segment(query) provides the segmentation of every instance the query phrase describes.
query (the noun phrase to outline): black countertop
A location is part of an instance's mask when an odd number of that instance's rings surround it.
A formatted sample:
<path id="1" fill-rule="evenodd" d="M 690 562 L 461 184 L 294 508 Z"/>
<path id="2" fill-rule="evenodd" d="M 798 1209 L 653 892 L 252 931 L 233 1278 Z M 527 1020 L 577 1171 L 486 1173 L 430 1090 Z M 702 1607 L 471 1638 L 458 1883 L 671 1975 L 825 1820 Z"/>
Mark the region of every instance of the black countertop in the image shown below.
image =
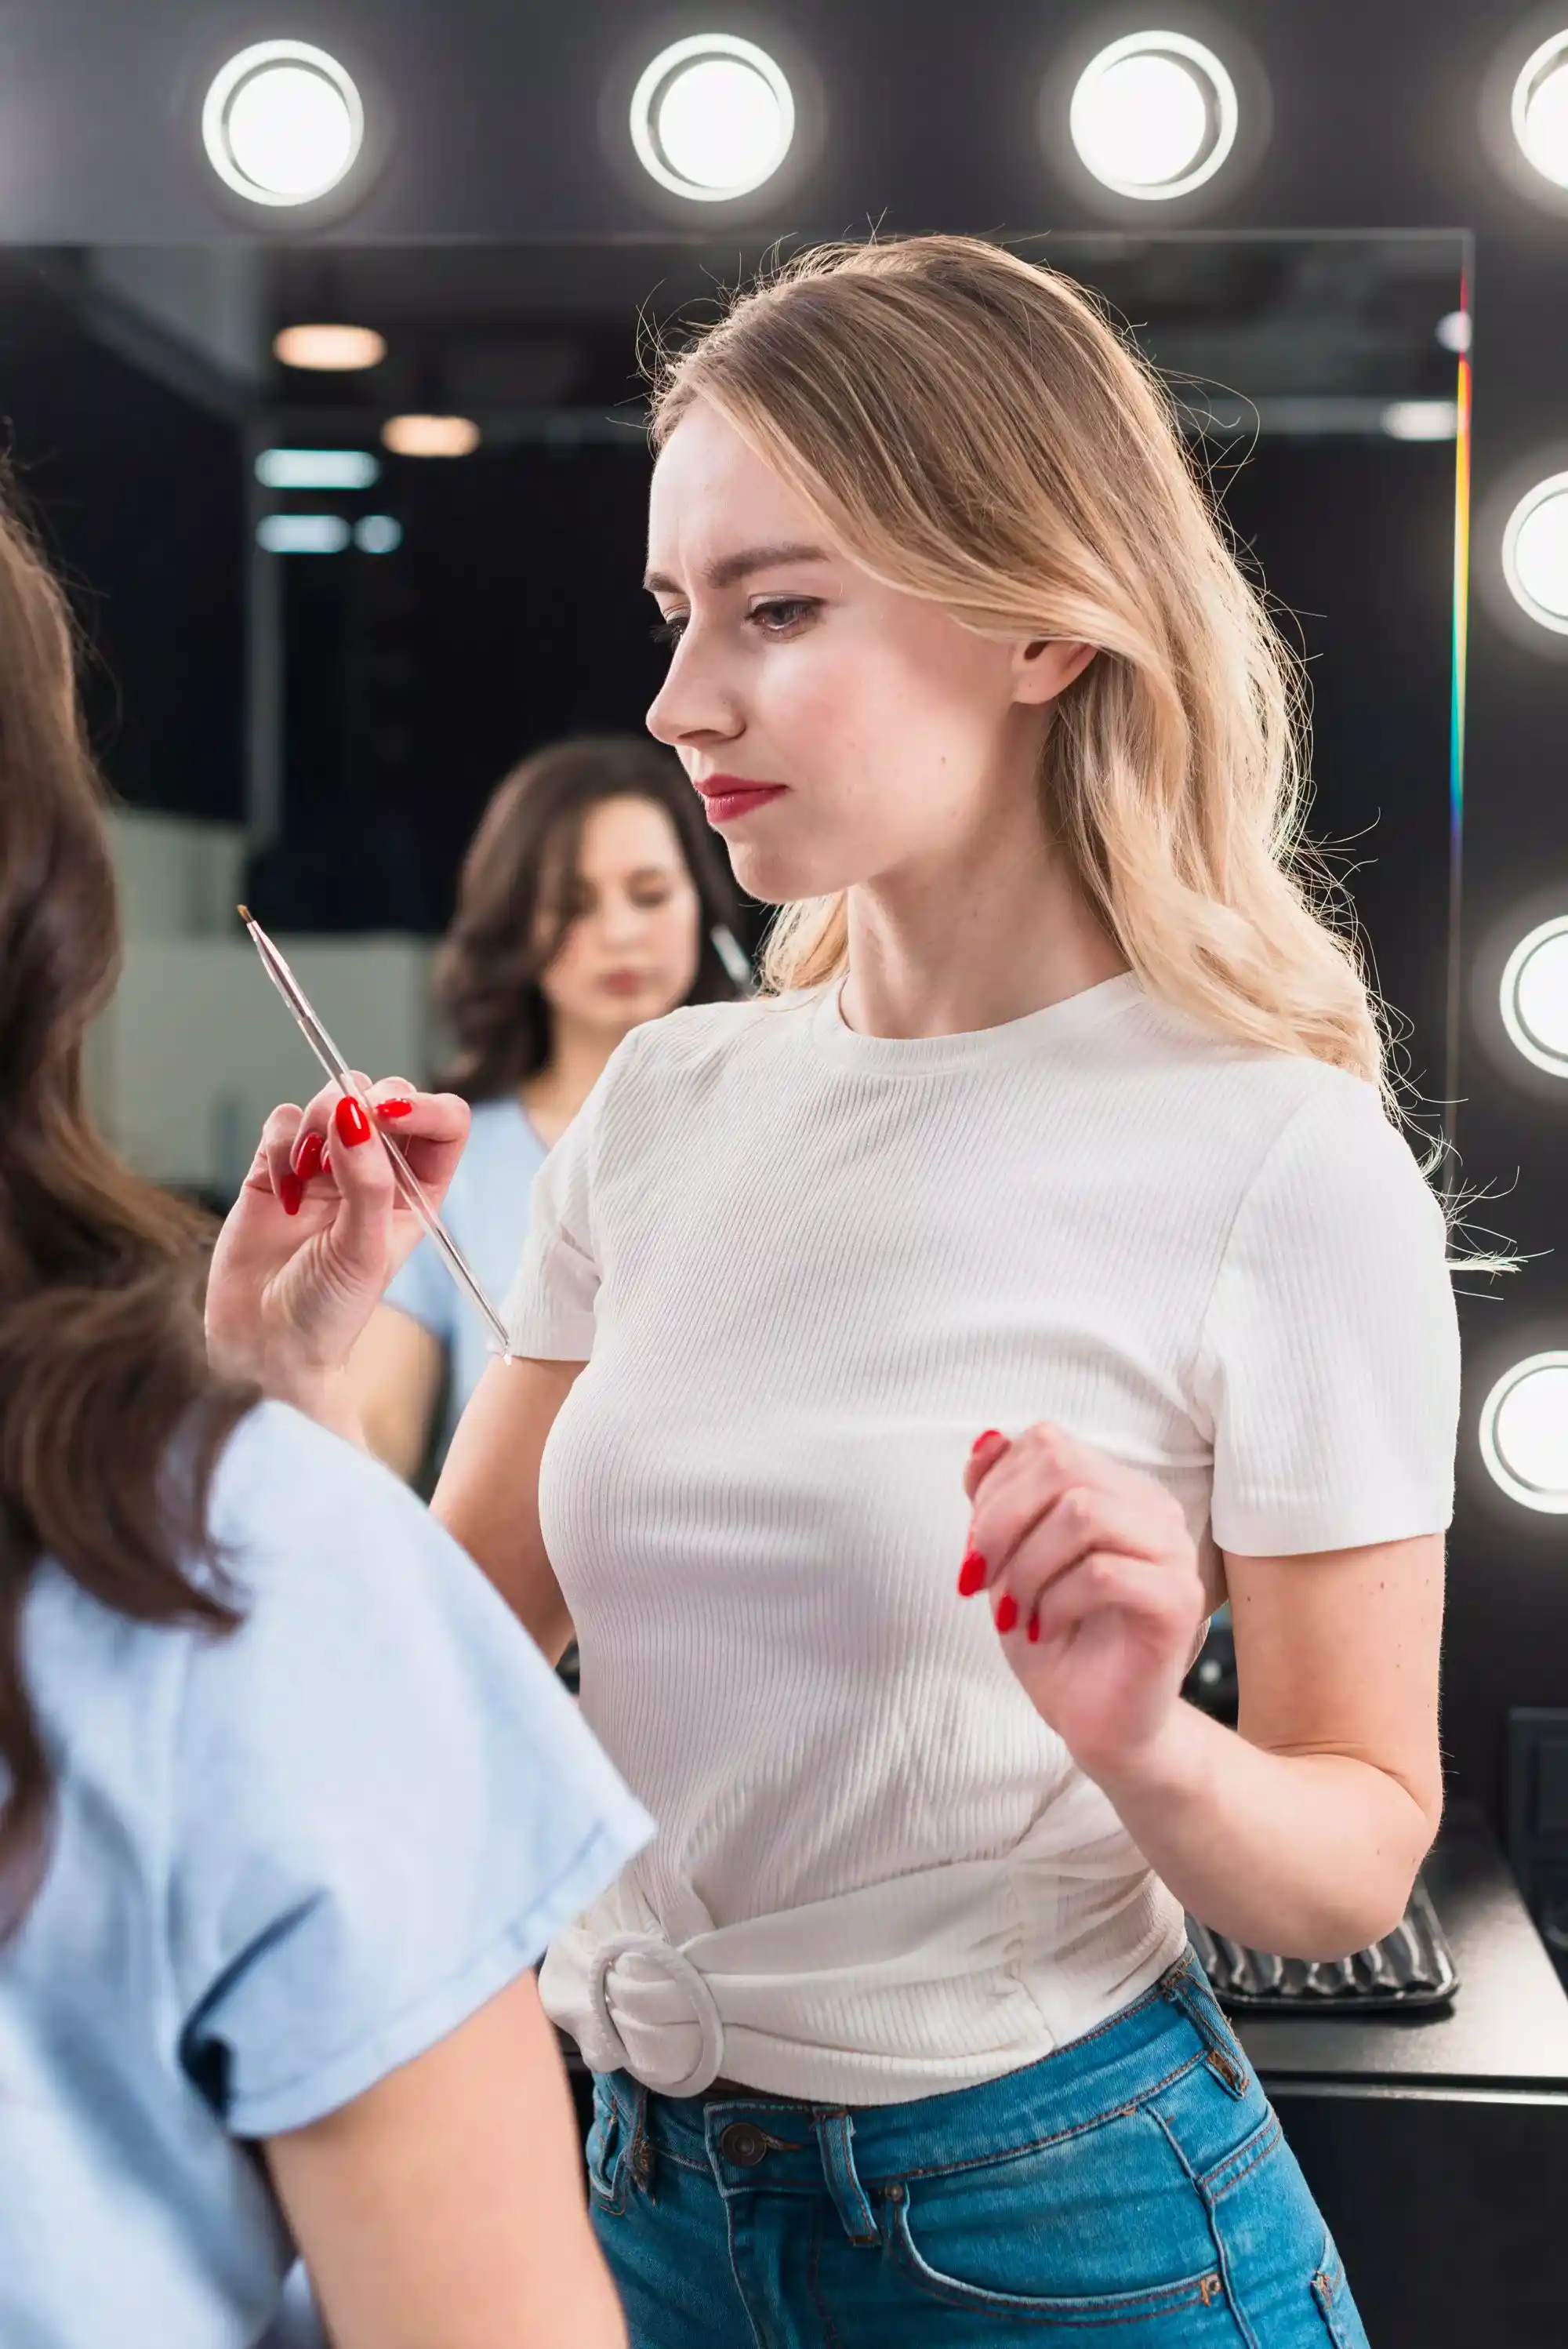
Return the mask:
<path id="1" fill-rule="evenodd" d="M 1449 2005 L 1405 2014 L 1260 2016 L 1237 2023 L 1238 2033 L 1264 2084 L 1414 2085 L 1429 2090 L 1554 2092 L 1568 2096 L 1568 1997 L 1526 1909 L 1511 1874 L 1479 1809 L 1456 1804 L 1422 1872 L 1457 1962 L 1460 1985 Z"/>

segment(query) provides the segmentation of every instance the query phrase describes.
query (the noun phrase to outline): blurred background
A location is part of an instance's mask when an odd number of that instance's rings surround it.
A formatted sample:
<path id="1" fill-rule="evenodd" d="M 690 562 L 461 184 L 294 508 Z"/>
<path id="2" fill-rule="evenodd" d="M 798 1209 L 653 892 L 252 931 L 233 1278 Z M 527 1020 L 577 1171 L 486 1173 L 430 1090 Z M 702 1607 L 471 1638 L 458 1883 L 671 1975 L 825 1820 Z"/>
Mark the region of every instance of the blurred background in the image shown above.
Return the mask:
<path id="1" fill-rule="evenodd" d="M 234 1193 L 267 1106 L 313 1085 L 313 1066 L 237 927 L 240 896 L 280 940 L 351 1060 L 419 1078 L 436 1053 L 427 1005 L 429 946 L 450 915 L 457 868 L 490 790 L 517 759 L 562 734 L 638 730 L 663 666 L 640 581 L 647 475 L 638 352 L 672 320 L 702 315 L 768 248 L 655 234 L 613 243 L 13 247 L 0 257 L 0 402 L 20 483 L 70 585 L 87 643 L 94 741 L 114 792 L 129 936 L 124 983 L 96 1041 L 92 1078 L 100 1117 L 141 1169 L 222 1206 Z M 1346 884 L 1431 1132 L 1453 1092 L 1449 1030 L 1458 357 L 1467 341 L 1464 239 L 1432 230 L 1405 234 L 1070 233 L 1012 241 L 1097 289 L 1166 376 L 1228 517 L 1311 668 L 1316 786 L 1311 827 Z"/>

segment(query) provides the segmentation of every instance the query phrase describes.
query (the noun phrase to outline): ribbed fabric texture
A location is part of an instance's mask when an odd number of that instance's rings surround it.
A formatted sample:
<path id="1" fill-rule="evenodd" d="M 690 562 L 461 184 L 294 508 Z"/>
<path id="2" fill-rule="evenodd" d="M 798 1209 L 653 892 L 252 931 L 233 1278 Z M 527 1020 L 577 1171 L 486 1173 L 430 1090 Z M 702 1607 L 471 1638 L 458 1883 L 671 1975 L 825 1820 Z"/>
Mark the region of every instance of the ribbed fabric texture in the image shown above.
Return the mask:
<path id="1" fill-rule="evenodd" d="M 984 1605 L 955 1596 L 969 1515 L 960 1476 L 975 1435 L 1050 1419 L 1169 1487 L 1206 1553 L 1305 1553 L 1441 1530 L 1451 1516 L 1459 1352 L 1440 1210 L 1369 1086 L 1315 1061 L 1234 1046 L 1150 997 L 1130 974 L 995 1030 L 915 1042 L 865 1039 L 843 1027 L 834 990 L 779 1004 L 703 1006 L 633 1032 L 536 1182 L 530 1238 L 508 1310 L 518 1353 L 588 1361 L 551 1434 L 541 1485 L 543 1527 L 582 1648 L 583 1712 L 661 1832 L 545 1963 L 545 2003 L 594 2064 L 688 2093 L 719 2071 L 762 2089 L 851 2101 L 896 2101 L 977 2082 L 1034 2060 L 1113 2014 L 1156 1978 L 1181 1943 L 1181 1911 L 1012 1678 Z"/>

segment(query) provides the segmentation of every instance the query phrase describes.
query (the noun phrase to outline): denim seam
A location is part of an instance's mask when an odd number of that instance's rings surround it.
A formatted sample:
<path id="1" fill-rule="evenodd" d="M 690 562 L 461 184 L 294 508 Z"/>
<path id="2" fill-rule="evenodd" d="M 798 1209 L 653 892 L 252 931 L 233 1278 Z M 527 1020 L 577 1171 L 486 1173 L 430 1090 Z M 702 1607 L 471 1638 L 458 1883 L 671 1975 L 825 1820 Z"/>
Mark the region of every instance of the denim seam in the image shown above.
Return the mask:
<path id="1" fill-rule="evenodd" d="M 1215 2261 L 1230 2311 L 1245 2349 L 1263 2349 L 1235 2293 L 1230 2260 L 1212 2201 L 1199 2174 L 1195 2172 L 1169 2122 L 1161 2112 L 1150 2107 L 1150 2116 L 1161 2129 L 1202 2204 L 1214 2250 Z"/>
<path id="2" fill-rule="evenodd" d="M 754 2349 L 771 2349 L 758 2328 L 743 2285 L 736 2254 L 737 2249 L 735 2238 L 736 2205 L 734 2198 L 720 2188 L 721 2200 L 726 2220 L 726 2240 L 731 2280 L 748 2327 Z"/>
<path id="3" fill-rule="evenodd" d="M 1118 2118 L 1135 2113 L 1146 2101 L 1160 2095 L 1204 2062 L 1203 2054 L 1191 2055 L 1177 2068 L 1131 2099 L 1109 2106 L 1090 2119 L 1023 2144 L 996 2149 L 961 2162 L 900 2170 L 899 2177 L 905 2178 L 954 2176 L 1025 2157 L 1082 2136 Z"/>
<path id="4" fill-rule="evenodd" d="M 812 2305 L 823 2333 L 824 2349 L 841 2349 L 840 2337 L 820 2291 L 820 2263 L 826 2230 L 825 2216 L 820 2202 L 817 2201 L 813 2207 L 811 2255 L 809 2270 L 809 2289 Z"/>

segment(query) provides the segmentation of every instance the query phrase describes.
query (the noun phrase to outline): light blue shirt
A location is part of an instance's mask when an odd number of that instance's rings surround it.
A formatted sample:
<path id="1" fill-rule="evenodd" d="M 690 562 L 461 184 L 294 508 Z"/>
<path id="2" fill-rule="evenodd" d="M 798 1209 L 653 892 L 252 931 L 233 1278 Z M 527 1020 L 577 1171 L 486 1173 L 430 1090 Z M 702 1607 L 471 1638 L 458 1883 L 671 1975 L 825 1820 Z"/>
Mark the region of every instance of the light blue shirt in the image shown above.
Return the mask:
<path id="1" fill-rule="evenodd" d="M 527 1231 L 531 1185 L 547 1152 L 515 1096 L 481 1102 L 473 1111 L 469 1139 L 441 1208 L 443 1221 L 498 1308 L 512 1285 Z M 458 1421 L 490 1359 L 490 1335 L 428 1241 L 423 1239 L 388 1286 L 383 1301 L 408 1314 L 439 1340 L 446 1350 L 450 1374 L 439 1449 L 443 1455 Z"/>
<path id="2" fill-rule="evenodd" d="M 211 1518 L 245 1613 L 232 1637 L 135 1623 L 106 1610 L 47 1563 L 34 1579 L 23 1618 L 25 1669 L 57 1775 L 53 1844 L 44 1885 L 17 1937 L 0 1948 L 0 2344 L 20 2349 L 242 2349 L 265 2326 L 294 2253 L 262 2167 L 239 2141 L 297 2128 L 343 2105 L 449 2033 L 529 1965 L 647 1838 L 651 1827 L 589 1735 L 555 1676 L 480 1573 L 391 1474 L 281 1405 L 262 1405 L 240 1426 L 219 1465 Z"/>

